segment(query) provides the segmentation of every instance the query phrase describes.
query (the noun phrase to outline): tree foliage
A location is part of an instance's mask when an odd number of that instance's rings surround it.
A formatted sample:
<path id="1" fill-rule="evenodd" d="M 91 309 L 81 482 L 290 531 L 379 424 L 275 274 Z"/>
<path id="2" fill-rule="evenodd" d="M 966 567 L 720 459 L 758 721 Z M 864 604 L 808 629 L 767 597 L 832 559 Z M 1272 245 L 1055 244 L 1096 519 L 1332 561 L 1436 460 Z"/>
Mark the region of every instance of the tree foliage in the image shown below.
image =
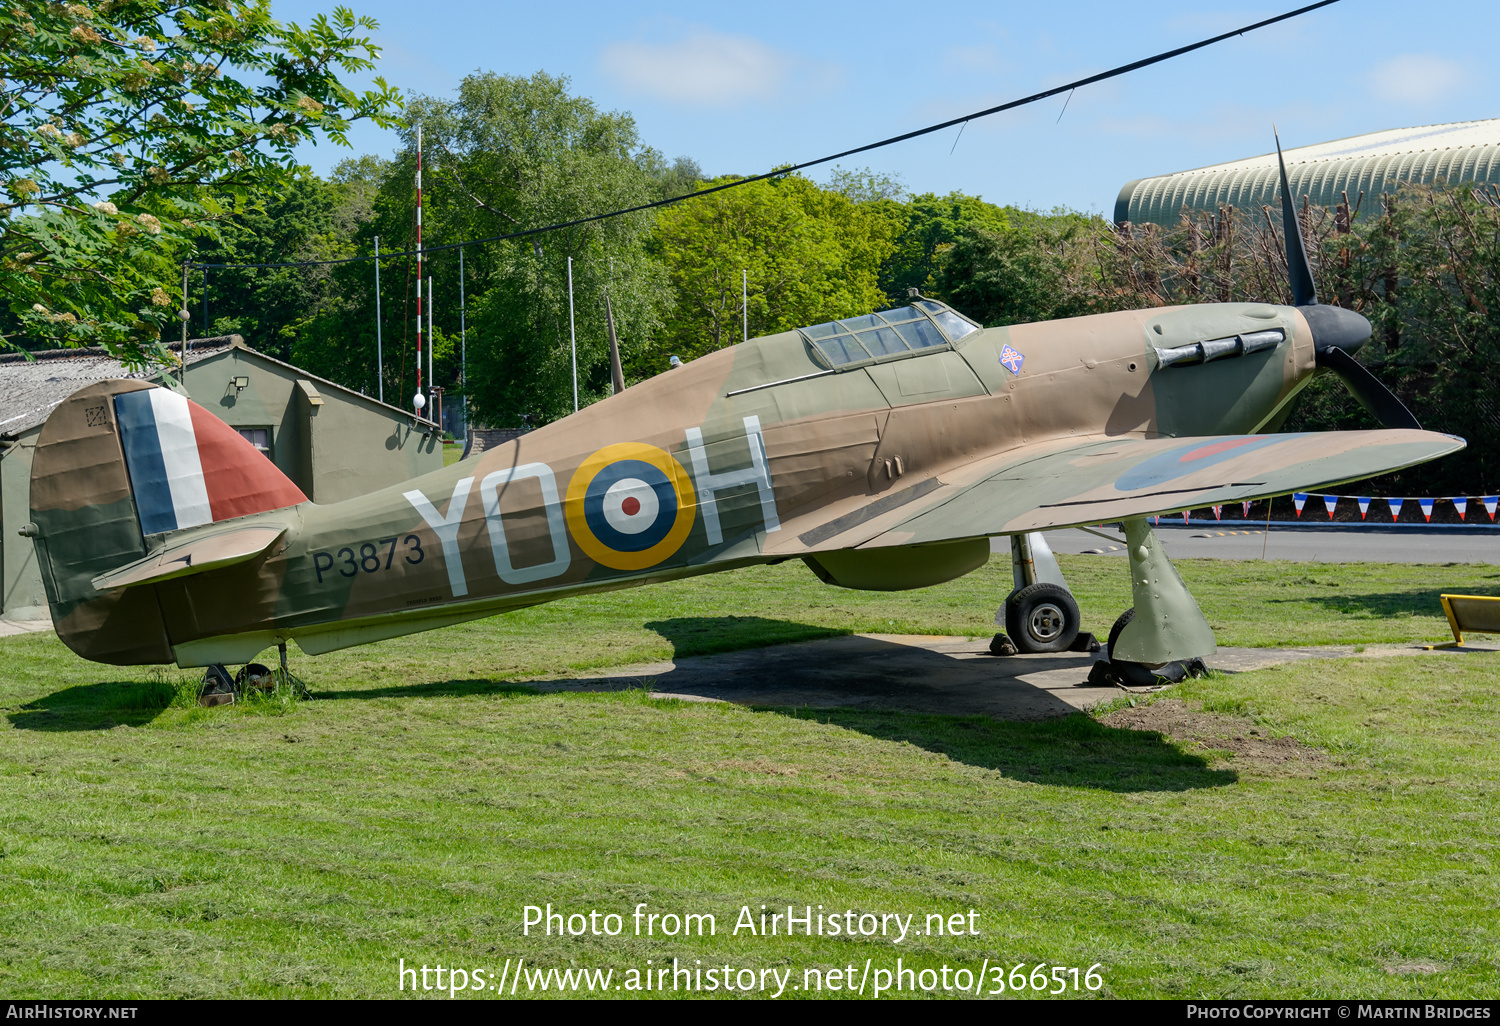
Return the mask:
<path id="1" fill-rule="evenodd" d="M 1117 226 L 1072 211 L 1026 212 L 957 193 L 912 195 L 893 177 L 835 168 L 826 188 L 793 173 L 660 208 L 511 240 L 504 236 L 688 193 L 706 183 L 697 164 L 646 147 L 628 113 L 602 111 L 558 77 L 472 74 L 452 99 L 410 96 L 398 121 L 390 87 L 355 95 L 336 76 L 370 67 L 376 48 L 357 33 L 375 26 L 341 8 L 303 28 L 274 21 L 267 0 L 102 0 L 94 6 L 35 2 L 0 10 L 0 71 L 7 83 L 0 149 L 0 275 L 11 309 L 0 329 L 60 343 L 106 341 L 133 363 L 147 360 L 180 303 L 180 261 L 239 265 L 208 273 L 209 332 L 239 331 L 265 350 L 402 406 L 415 387 L 415 299 L 427 291 L 409 254 L 381 260 L 379 305 L 370 261 L 280 267 L 242 265 L 339 259 L 415 249 L 416 127 L 425 133 L 424 276 L 432 275 L 434 383 L 458 390 L 461 287 L 468 304 L 468 396 L 475 419 L 501 425 L 558 418 L 574 408 L 573 332 L 580 405 L 608 393 L 606 294 L 630 381 L 665 370 L 668 353 L 690 358 L 757 336 L 901 304 L 916 287 L 990 326 L 1176 303 L 1290 300 L 1279 214 L 1266 208 L 1184 218 L 1173 228 Z M 1376 332 L 1360 356 L 1429 426 L 1469 437 L 1466 453 L 1392 476 L 1370 487 L 1447 494 L 1500 487 L 1500 385 L 1500 191 L 1417 187 L 1360 210 L 1304 209 L 1303 224 L 1323 300 L 1362 311 Z M 403 148 L 392 158 L 346 160 L 326 182 L 296 168 L 293 147 L 320 132 L 341 143 L 351 120 L 368 117 L 399 127 Z M 1323 377 L 1307 387 L 1286 426 L 1313 429 L 1374 426 L 1336 381 Z"/>
<path id="2" fill-rule="evenodd" d="M 343 144 L 350 122 L 363 118 L 386 120 L 397 98 L 381 79 L 373 90 L 355 94 L 337 75 L 370 69 L 378 49 L 361 33 L 377 26 L 341 7 L 303 27 L 274 20 L 268 0 L 103 0 L 97 4 L 32 2 L 0 9 L 0 76 L 7 82 L 0 144 L 0 282 L 23 332 L 63 343 L 104 341 L 132 362 L 142 362 L 182 301 L 176 263 L 193 237 L 216 231 L 227 210 L 291 178 L 294 146 L 318 133 Z"/>
<path id="3" fill-rule="evenodd" d="M 569 94 L 567 79 L 540 73 L 525 78 L 484 73 L 465 77 L 454 100 L 411 96 L 400 126 L 404 146 L 385 175 L 366 234 L 379 233 L 390 248 L 415 246 L 416 126 L 424 132 L 424 246 L 429 247 L 517 232 L 646 202 L 656 197 L 655 171 L 671 173 L 658 156 L 641 145 L 633 120 L 626 114 L 599 111 L 590 100 Z M 476 416 L 497 424 L 514 424 L 523 413 L 548 419 L 572 412 L 573 394 L 567 259 L 572 263 L 580 403 L 608 393 L 604 292 L 608 290 L 622 346 L 628 353 L 655 333 L 666 297 L 661 271 L 646 257 L 644 239 L 653 219 L 646 213 L 615 218 L 535 237 L 465 246 L 464 263 L 468 319 L 469 398 Z M 430 254 L 426 273 L 433 274 L 436 312 L 443 339 L 459 335 L 458 252 L 451 248 Z M 394 316 L 414 316 L 412 273 L 403 264 L 386 270 L 387 354 L 395 350 L 394 339 L 415 335 Z M 387 395 L 411 393 L 416 371 L 387 356 Z M 436 380 L 452 387 L 458 372 L 451 358 Z"/>
<path id="4" fill-rule="evenodd" d="M 937 293 L 952 305 L 989 326 L 1076 316 L 1091 312 L 1100 305 L 1097 294 L 1071 286 L 1081 246 L 1102 229 L 1099 222 L 1077 214 L 1059 213 L 1047 216 L 1015 211 L 997 228 L 977 217 L 961 221 L 938 222 L 936 227 L 953 232 L 953 240 L 932 274 Z"/>
<path id="5" fill-rule="evenodd" d="M 979 229 L 1002 239 L 1011 227 L 1011 215 L 1006 209 L 984 202 L 981 198 L 954 192 L 941 197 L 930 193 L 912 196 L 893 211 L 901 226 L 892 252 L 881 268 L 881 287 L 891 305 L 904 303 L 910 287 L 931 294 L 942 288 L 939 279 L 944 265 L 961 239 Z M 970 254 L 958 254 L 958 260 L 973 259 Z"/>
<path id="6" fill-rule="evenodd" d="M 879 280 L 882 263 L 892 252 L 899 222 L 886 202 L 855 202 L 838 191 L 826 190 L 798 174 L 756 182 L 663 209 L 653 239 L 653 253 L 667 269 L 675 299 L 661 347 L 687 360 L 741 341 L 743 327 L 742 296 L 748 271 L 748 320 L 751 337 L 867 312 L 885 304 Z"/>

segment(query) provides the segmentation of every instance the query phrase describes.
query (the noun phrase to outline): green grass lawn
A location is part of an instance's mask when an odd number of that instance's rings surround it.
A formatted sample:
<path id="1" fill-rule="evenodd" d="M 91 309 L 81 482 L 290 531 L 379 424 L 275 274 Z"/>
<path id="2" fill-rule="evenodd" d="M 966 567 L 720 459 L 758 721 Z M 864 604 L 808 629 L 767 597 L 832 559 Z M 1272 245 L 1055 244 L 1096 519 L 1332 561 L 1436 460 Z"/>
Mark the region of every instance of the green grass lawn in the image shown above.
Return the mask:
<path id="1" fill-rule="evenodd" d="M 1493 996 L 1500 982 L 1500 807 L 1500 657 L 1478 653 L 1312 662 L 1189 683 L 1158 704 L 1032 724 L 872 711 L 804 711 L 651 700 L 643 692 L 538 694 L 515 682 L 663 658 L 853 631 L 982 635 L 1009 585 L 1004 566 L 920 593 L 868 594 L 827 589 L 794 564 L 564 602 L 315 659 L 293 656 L 314 698 L 202 710 L 189 699 L 194 673 L 86 664 L 46 634 L 0 639 L 0 993 L 7 997 L 396 996 L 398 960 L 497 973 L 520 957 L 529 969 L 610 968 L 614 985 L 662 964 L 789 972 L 786 995 L 812 970 L 964 969 L 1098 965 L 1105 996 Z M 1223 644 L 1391 642 L 1445 636 L 1439 590 L 1500 594 L 1497 568 L 1181 562 Z M 868 913 L 975 915 L 978 936 L 766 937 L 731 932 L 742 906 Z M 1123 564 L 1107 557 L 1063 558 L 1089 628 L 1102 633 L 1128 600 Z M 622 914 L 620 937 L 522 936 L 523 906 L 550 904 L 566 911 Z M 714 937 L 633 937 L 630 913 L 642 901 L 650 912 L 715 914 Z M 1199 724 L 1167 736 L 1139 729 L 1173 708 Z"/>

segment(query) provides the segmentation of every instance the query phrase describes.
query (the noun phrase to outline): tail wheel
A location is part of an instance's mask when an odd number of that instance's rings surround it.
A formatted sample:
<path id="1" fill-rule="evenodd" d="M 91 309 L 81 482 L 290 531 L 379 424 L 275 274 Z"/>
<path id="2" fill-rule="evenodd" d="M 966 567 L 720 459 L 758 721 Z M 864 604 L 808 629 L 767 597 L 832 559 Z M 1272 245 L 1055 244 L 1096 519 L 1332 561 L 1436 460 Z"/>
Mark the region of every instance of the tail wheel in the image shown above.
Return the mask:
<path id="1" fill-rule="evenodd" d="M 1066 588 L 1053 583 L 1039 582 L 1013 592 L 1006 602 L 1006 621 L 1007 633 L 1021 652 L 1040 653 L 1067 651 L 1079 633 L 1081 621 L 1077 603 Z"/>
<path id="2" fill-rule="evenodd" d="M 272 690 L 275 685 L 271 670 L 263 664 L 255 663 L 249 663 L 240 669 L 235 677 L 235 691 L 243 692 L 248 688 L 257 688 L 263 690 Z"/>

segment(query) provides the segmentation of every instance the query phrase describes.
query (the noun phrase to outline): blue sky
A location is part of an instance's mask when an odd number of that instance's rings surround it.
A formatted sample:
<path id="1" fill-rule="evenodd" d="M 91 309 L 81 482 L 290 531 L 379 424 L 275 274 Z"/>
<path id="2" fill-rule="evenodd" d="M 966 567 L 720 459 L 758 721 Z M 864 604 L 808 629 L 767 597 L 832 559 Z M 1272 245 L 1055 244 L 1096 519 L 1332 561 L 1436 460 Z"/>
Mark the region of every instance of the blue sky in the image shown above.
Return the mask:
<path id="1" fill-rule="evenodd" d="M 402 91 L 451 97 L 463 76 L 478 70 L 526 76 L 538 70 L 569 77 L 573 89 L 602 108 L 633 113 L 643 141 L 670 156 L 689 155 L 709 173 L 757 173 L 778 164 L 801 161 L 977 110 L 1295 8 L 1178 2 L 953 2 L 832 4 L 767 0 L 748 6 L 697 2 L 498 4 L 448 0 L 343 0 L 379 22 L 380 74 Z M 1500 36 L 1500 3 L 1460 0 L 1430 10 L 1392 0 L 1344 0 L 1328 9 L 1075 93 L 1064 111 L 1062 97 L 969 124 L 955 145 L 956 129 L 857 157 L 849 165 L 898 176 L 914 192 L 961 190 L 1000 203 L 1110 213 L 1119 188 L 1132 179 L 1270 151 L 1272 122 L 1290 147 L 1394 127 L 1497 117 L 1493 45 Z M 303 159 L 324 174 L 341 158 L 359 153 L 391 154 L 396 136 L 365 125 L 352 134 L 353 151 L 325 143 L 303 150 Z M 303 22 L 332 5 L 309 0 L 272 0 L 278 18 Z"/>

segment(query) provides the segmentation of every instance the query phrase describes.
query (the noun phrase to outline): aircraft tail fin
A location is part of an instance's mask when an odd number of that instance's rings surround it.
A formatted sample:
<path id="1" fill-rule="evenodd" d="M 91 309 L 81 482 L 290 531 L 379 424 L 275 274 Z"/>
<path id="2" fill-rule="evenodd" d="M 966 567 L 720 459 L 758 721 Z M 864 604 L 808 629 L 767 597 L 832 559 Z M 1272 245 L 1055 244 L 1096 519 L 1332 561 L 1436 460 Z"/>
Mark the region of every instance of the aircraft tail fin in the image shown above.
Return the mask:
<path id="1" fill-rule="evenodd" d="M 70 648 L 89 659 L 112 663 L 172 662 L 171 643 L 154 591 L 147 580 L 116 582 L 119 571 L 173 547 L 176 532 L 307 502 L 306 496 L 248 441 L 217 417 L 178 393 L 139 380 L 111 380 L 88 385 L 65 400 L 51 413 L 38 438 L 31 477 L 31 533 L 56 632 Z"/>

